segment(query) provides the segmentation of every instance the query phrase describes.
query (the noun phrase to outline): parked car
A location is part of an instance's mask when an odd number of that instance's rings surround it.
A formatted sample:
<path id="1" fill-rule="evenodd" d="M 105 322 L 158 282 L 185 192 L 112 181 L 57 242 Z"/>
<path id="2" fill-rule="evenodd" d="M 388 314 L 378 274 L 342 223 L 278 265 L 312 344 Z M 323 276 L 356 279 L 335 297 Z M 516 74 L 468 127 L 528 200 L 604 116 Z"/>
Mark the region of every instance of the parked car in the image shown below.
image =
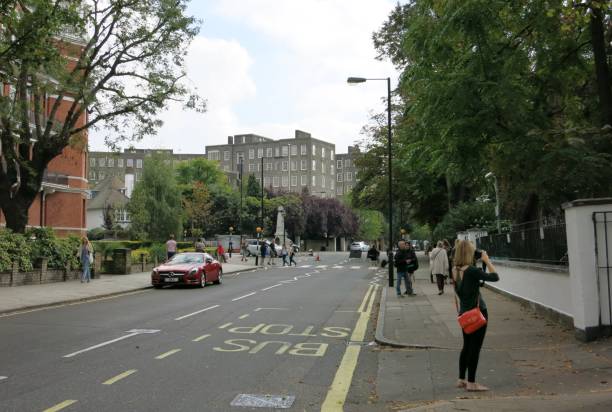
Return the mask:
<path id="1" fill-rule="evenodd" d="M 221 263 L 207 253 L 177 253 L 170 260 L 159 266 L 154 268 L 151 274 L 151 279 L 152 285 L 156 288 L 160 288 L 165 285 L 196 285 L 203 288 L 208 283 L 220 284 L 222 280 L 223 269 Z"/>
<path id="2" fill-rule="evenodd" d="M 351 243 L 350 248 L 351 251 L 358 251 L 367 252 L 369 249 L 369 245 L 362 241 L 358 241 L 360 242 L 355 242 Z"/>
<path id="3" fill-rule="evenodd" d="M 260 256 L 260 247 L 259 242 L 257 239 L 253 239 L 248 241 L 247 249 L 248 255 L 249 256 Z M 278 256 L 280 256 L 280 254 L 282 250 L 282 246 L 277 244 L 275 244 L 275 249 Z M 270 247 L 271 243 L 269 240 L 262 240 Z"/>

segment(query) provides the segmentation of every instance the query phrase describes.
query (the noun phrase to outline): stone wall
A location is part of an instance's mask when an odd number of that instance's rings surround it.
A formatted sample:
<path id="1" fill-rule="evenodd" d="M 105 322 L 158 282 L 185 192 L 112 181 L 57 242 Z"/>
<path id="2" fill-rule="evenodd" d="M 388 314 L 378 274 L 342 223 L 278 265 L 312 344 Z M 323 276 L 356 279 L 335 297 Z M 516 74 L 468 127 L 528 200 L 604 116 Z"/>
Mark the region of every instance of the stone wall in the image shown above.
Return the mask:
<path id="1" fill-rule="evenodd" d="M 19 286 L 50 283 L 80 279 L 81 270 L 73 270 L 63 269 L 59 270 L 55 269 L 47 269 L 47 262 L 43 260 L 40 268 L 29 272 L 20 272 L 17 265 L 15 264 L 12 271 L 0 273 L 0 287 Z M 92 272 L 92 279 L 94 276 Z"/>

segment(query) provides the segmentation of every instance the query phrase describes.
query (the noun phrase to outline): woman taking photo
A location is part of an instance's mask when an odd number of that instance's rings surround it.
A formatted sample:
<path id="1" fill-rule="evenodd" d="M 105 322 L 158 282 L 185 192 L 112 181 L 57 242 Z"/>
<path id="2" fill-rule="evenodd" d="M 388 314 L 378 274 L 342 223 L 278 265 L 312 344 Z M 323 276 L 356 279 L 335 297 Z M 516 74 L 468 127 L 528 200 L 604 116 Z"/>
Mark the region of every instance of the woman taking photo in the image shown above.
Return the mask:
<path id="1" fill-rule="evenodd" d="M 486 252 L 482 250 L 480 259 L 486 266 L 488 273 L 475 266 L 475 247 L 470 241 L 462 240 L 456 243 L 453 262 L 453 278 L 455 282 L 455 291 L 459 299 L 457 310 L 460 315 L 478 306 L 484 316 L 488 321 L 488 314 L 486 305 L 480 293 L 480 281 L 498 282 L 499 277 Z M 487 391 L 488 387 L 476 383 L 476 372 L 481 348 L 485 337 L 487 325 L 486 324 L 479 329 L 469 334 L 463 333 L 463 346 L 459 360 L 459 379 L 456 387 L 464 388 L 468 391 Z"/>

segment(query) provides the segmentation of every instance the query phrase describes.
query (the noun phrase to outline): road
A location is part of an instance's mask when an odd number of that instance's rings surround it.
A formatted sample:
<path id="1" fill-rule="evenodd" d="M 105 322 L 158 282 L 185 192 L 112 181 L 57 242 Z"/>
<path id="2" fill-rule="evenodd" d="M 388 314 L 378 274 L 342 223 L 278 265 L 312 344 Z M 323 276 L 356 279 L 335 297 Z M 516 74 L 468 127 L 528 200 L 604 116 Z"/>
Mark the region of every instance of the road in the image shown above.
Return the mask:
<path id="1" fill-rule="evenodd" d="M 346 253 L 328 253 L 320 263 L 311 258 L 292 268 L 276 267 L 224 277 L 223 284 L 203 288 L 178 288 L 150 289 L 117 297 L 10 316 L 0 317 L 0 411 L 223 411 L 250 410 L 240 406 L 290 407 L 297 411 L 364 410 L 371 392 L 371 381 L 376 372 L 376 361 L 363 349 L 372 339 L 372 315 L 379 284 L 384 284 L 384 273 L 368 266 L 367 262 L 348 258 Z"/>

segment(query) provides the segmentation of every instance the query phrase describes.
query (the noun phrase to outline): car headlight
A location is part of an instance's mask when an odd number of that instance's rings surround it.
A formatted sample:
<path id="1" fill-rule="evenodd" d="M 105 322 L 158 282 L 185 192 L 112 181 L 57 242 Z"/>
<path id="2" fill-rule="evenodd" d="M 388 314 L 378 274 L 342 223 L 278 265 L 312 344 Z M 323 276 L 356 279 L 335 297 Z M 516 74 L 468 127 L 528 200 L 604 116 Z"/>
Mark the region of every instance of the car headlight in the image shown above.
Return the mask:
<path id="1" fill-rule="evenodd" d="M 154 275 L 158 275 L 158 269 L 154 268 L 156 269 L 153 269 L 152 274 Z"/>
<path id="2" fill-rule="evenodd" d="M 198 268 L 194 268 L 190 270 L 189 275 L 194 275 L 198 272 Z"/>

